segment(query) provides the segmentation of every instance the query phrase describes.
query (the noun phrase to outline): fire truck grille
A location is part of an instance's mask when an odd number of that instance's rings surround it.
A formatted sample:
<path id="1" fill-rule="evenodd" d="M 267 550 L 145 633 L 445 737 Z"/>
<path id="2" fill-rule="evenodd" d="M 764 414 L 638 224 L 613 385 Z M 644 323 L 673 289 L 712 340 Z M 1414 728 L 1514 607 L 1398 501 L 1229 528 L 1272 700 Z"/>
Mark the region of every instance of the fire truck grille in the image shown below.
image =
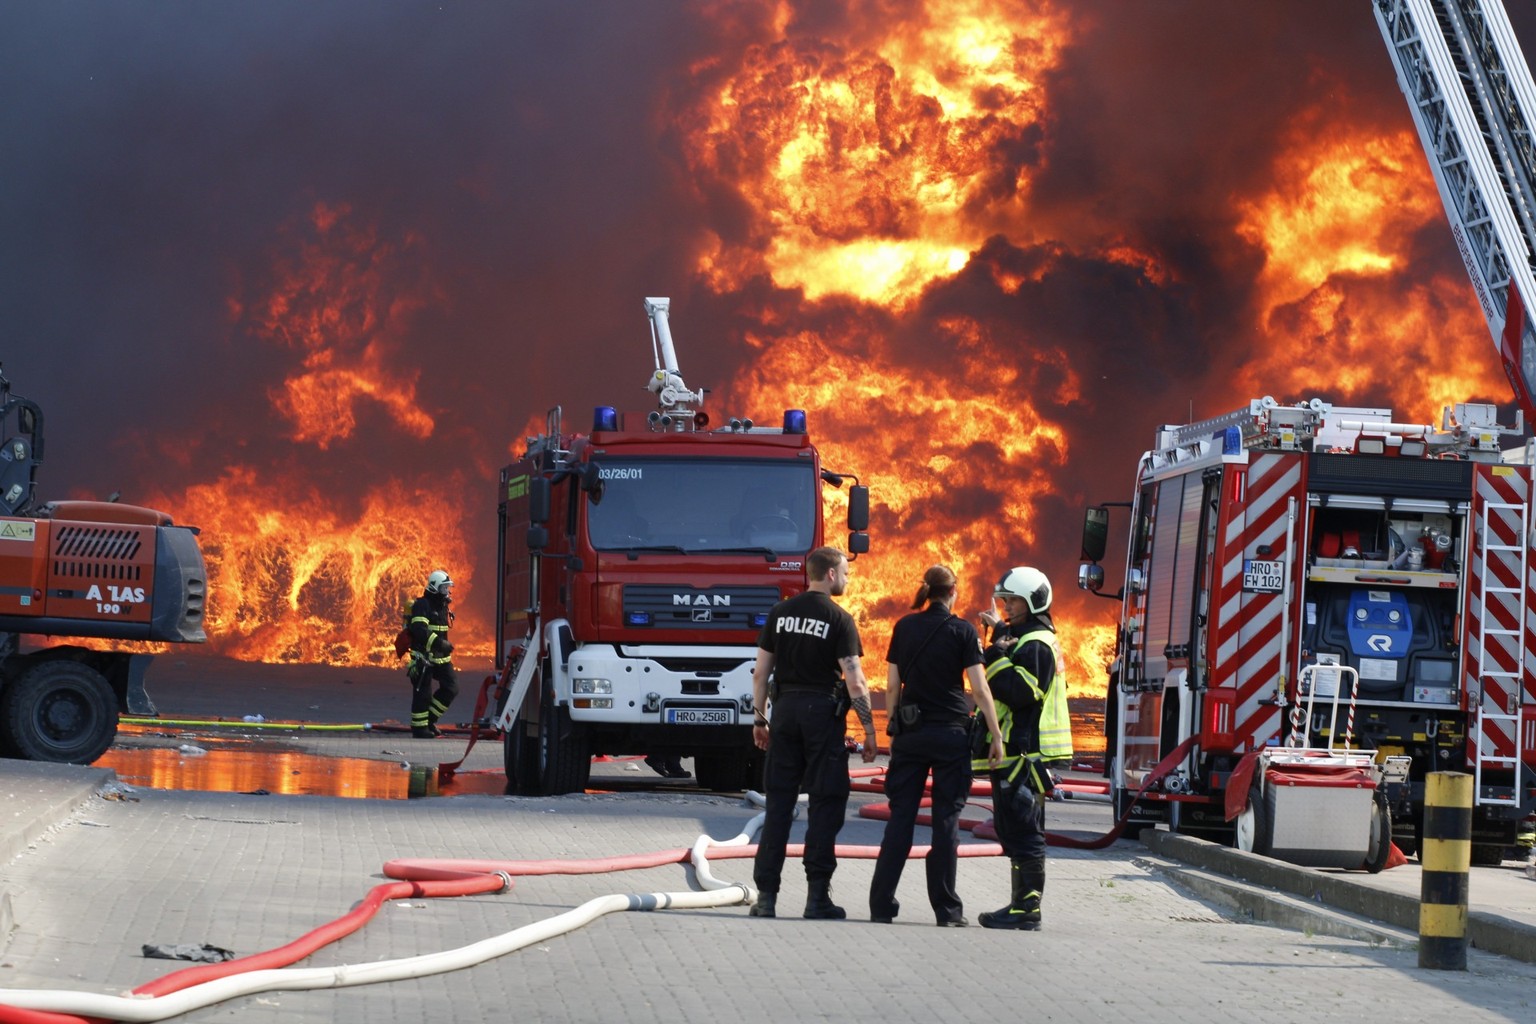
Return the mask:
<path id="1" fill-rule="evenodd" d="M 656 657 L 652 659 L 666 670 L 674 673 L 710 676 L 721 676 L 743 666 L 752 665 L 752 659 L 729 659 L 690 657 Z"/>
<path id="2" fill-rule="evenodd" d="M 138 581 L 141 577 L 142 567 L 134 562 L 143 546 L 141 532 L 135 529 L 63 526 L 54 531 L 52 572 L 53 576 L 126 581 Z"/>
<path id="3" fill-rule="evenodd" d="M 768 613 L 779 599 L 778 587 L 727 586 L 707 588 L 645 584 L 629 584 L 623 589 L 623 608 L 626 621 L 634 621 L 638 618 L 647 619 L 652 628 L 685 628 L 699 630 L 755 630 L 754 617 Z"/>

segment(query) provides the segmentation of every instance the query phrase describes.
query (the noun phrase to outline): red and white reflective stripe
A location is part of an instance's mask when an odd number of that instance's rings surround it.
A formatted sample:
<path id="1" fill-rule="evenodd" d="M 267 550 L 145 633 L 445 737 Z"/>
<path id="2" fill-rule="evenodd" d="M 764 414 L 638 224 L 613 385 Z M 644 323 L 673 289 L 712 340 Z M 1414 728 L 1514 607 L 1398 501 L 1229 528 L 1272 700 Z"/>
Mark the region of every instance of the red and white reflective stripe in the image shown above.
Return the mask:
<path id="1" fill-rule="evenodd" d="M 1256 557 L 1261 546 L 1294 562 L 1293 553 L 1287 550 L 1288 499 L 1301 499 L 1304 484 L 1301 459 L 1295 454 L 1255 454 L 1246 468 L 1235 465 L 1228 467 L 1235 479 L 1226 484 L 1230 510 L 1220 536 L 1220 577 L 1218 582 L 1210 686 L 1235 688 L 1235 749 L 1240 752 L 1260 747 L 1278 728 L 1280 711 L 1271 701 L 1282 666 L 1285 594 L 1243 592 L 1242 585 L 1244 557 Z"/>
<path id="2" fill-rule="evenodd" d="M 1477 465 L 1474 472 L 1474 535 L 1468 549 L 1470 560 L 1465 615 L 1468 623 L 1463 688 L 1468 695 L 1481 694 L 1478 737 L 1479 750 L 1484 757 L 1513 757 L 1516 750 L 1516 721 L 1491 717 L 1510 715 L 1517 685 L 1524 690 L 1524 704 L 1536 698 L 1536 682 L 1529 659 L 1521 656 L 1536 644 L 1536 611 L 1529 596 L 1536 587 L 1536 566 L 1528 563 L 1524 582 L 1526 613 L 1524 624 L 1520 623 L 1521 594 L 1513 591 L 1520 588 L 1521 550 L 1525 545 L 1519 508 L 1489 507 L 1527 504 L 1530 484 L 1522 471 L 1508 466 Z"/>

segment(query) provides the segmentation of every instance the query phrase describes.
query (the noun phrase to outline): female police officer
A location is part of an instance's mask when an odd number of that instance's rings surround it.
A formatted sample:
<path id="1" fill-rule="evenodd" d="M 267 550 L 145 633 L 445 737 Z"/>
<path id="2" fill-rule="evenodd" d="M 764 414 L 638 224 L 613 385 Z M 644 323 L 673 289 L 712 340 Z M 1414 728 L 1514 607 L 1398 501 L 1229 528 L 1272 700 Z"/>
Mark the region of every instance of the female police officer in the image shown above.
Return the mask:
<path id="1" fill-rule="evenodd" d="M 932 771 L 932 843 L 925 861 L 928 898 L 939 926 L 966 926 L 956 885 L 959 816 L 967 800 L 972 775 L 966 683 L 991 736 L 988 764 L 999 765 L 1004 754 L 996 711 L 981 669 L 981 651 L 977 630 L 950 610 L 956 594 L 957 576 L 946 566 L 938 565 L 928 568 L 911 608 L 927 608 L 901 618 L 894 628 L 887 656 L 887 707 L 893 724 L 914 716 L 915 723 L 894 731 L 884 789 L 891 807 L 873 877 L 869 900 L 872 921 L 889 924 L 897 915 L 896 889 L 912 846 L 914 826 L 927 778 Z"/>

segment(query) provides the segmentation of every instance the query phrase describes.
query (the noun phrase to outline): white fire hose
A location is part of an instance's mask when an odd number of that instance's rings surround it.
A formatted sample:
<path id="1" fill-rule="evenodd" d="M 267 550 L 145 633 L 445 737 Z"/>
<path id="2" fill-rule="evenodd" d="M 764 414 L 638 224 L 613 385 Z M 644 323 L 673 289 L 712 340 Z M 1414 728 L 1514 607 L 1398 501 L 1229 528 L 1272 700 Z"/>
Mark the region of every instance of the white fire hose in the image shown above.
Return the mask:
<path id="1" fill-rule="evenodd" d="M 22 1009 L 73 1014 L 122 1021 L 159 1021 L 233 998 L 271 991 L 297 991 L 345 987 L 425 977 L 470 967 L 575 930 L 607 914 L 626 911 L 686 910 L 753 904 L 758 892 L 748 884 L 722 881 L 714 876 L 707 856 L 711 849 L 750 845 L 761 828 L 765 814 L 760 812 L 732 839 L 719 841 L 702 834 L 691 847 L 688 865 L 701 891 L 616 894 L 595 898 L 567 912 L 463 947 L 405 958 L 321 968 L 289 968 L 258 970 L 215 979 L 160 996 L 108 996 L 94 993 L 31 989 L 0 989 L 0 1003 Z M 764 801 L 759 793 L 747 793 L 748 801 L 760 807 Z"/>

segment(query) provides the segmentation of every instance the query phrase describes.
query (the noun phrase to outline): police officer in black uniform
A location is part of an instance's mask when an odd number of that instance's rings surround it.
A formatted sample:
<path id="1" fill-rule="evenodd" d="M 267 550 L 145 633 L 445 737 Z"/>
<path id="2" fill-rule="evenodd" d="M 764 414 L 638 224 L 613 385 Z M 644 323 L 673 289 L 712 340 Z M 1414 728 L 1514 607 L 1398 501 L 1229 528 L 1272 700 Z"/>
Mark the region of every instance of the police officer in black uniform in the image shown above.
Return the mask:
<path id="1" fill-rule="evenodd" d="M 902 721 L 902 709 L 916 710 L 919 720 L 894 732 L 884 788 L 890 810 L 874 872 L 869 899 L 872 921 L 890 924 L 899 910 L 896 889 L 913 844 L 914 827 L 928 777 L 932 772 L 932 842 L 925 864 L 928 897 L 939 927 L 965 927 L 967 923 L 956 887 L 960 814 L 966 804 L 972 778 L 970 720 L 965 691 L 967 682 L 979 713 L 993 739 L 989 743 L 989 764 L 998 765 L 1004 756 L 997 715 L 982 669 L 982 654 L 977 631 L 968 621 L 951 613 L 958 582 L 954 571 L 939 564 L 928 569 L 911 607 L 926 609 L 903 617 L 894 628 L 889 646 L 886 700 L 892 723 Z"/>
<path id="2" fill-rule="evenodd" d="M 411 639 L 410 661 L 408 673 L 412 686 L 411 725 L 413 738 L 430 738 L 442 735 L 436 724 L 458 693 L 457 677 L 451 658 L 453 647 L 447 635 L 454 616 L 450 609 L 452 581 L 446 571 L 436 570 L 429 574 L 424 592 L 413 604 L 407 623 Z M 437 684 L 436 694 L 431 691 L 435 680 Z"/>
<path id="3" fill-rule="evenodd" d="M 766 776 L 766 811 L 755 860 L 754 881 L 759 892 L 749 914 L 755 917 L 774 917 L 794 808 L 801 788 L 809 795 L 803 861 L 809 892 L 803 916 L 810 919 L 844 919 L 847 913 L 831 900 L 831 878 L 836 868 L 835 841 L 842 826 L 851 789 L 845 736 L 847 708 L 853 707 L 865 729 L 863 761 L 872 762 L 878 750 L 868 688 L 861 666 L 862 649 L 856 623 L 831 597 L 844 594 L 850 569 L 845 555 L 835 547 L 819 547 L 807 559 L 808 591 L 774 605 L 761 633 L 753 677 L 755 709 L 754 743 L 768 753 Z M 768 716 L 770 674 L 774 681 L 771 728 Z"/>

